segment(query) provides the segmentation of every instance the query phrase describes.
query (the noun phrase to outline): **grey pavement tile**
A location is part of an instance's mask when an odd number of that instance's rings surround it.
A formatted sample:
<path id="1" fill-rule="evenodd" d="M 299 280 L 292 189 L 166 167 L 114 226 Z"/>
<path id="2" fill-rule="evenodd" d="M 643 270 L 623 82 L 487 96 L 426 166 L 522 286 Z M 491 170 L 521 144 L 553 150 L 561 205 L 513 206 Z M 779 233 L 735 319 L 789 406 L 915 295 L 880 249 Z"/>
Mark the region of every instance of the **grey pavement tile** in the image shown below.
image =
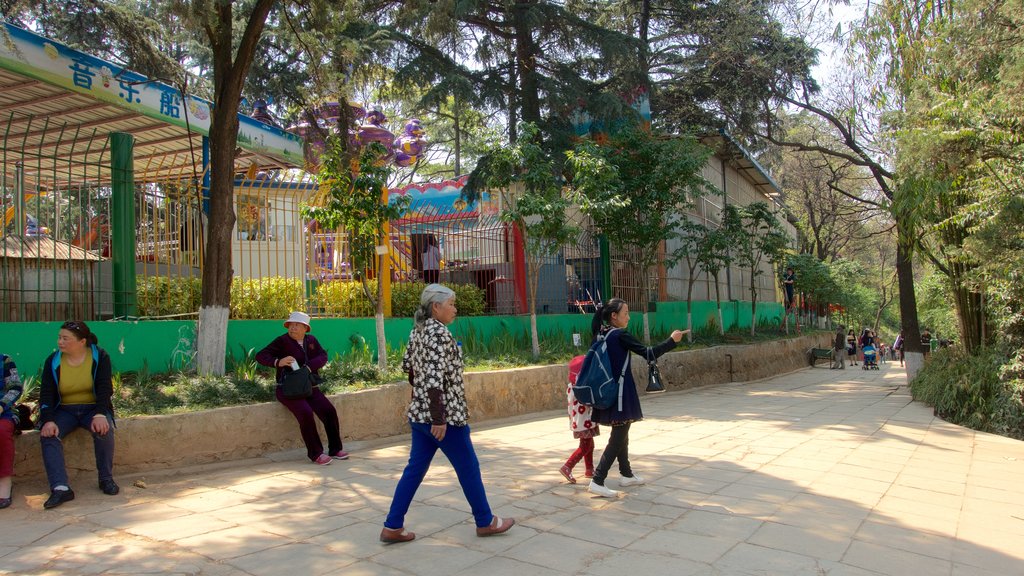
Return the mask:
<path id="1" fill-rule="evenodd" d="M 243 526 L 238 526 L 179 539 L 175 542 L 178 546 L 214 560 L 224 560 L 250 554 L 292 542 L 290 539 L 264 532 L 255 527 Z"/>
<path id="2" fill-rule="evenodd" d="M 767 575 L 804 576 L 818 576 L 829 573 L 823 570 L 822 565 L 824 561 L 814 557 L 799 554 L 783 550 L 768 548 L 747 543 L 739 543 L 711 565 L 717 574 Z"/>
<path id="3" fill-rule="evenodd" d="M 189 515 L 188 511 L 168 505 L 162 501 L 136 504 L 117 508 L 105 512 L 89 515 L 89 521 L 111 528 L 123 529 L 138 523 L 166 519 Z"/>
<path id="4" fill-rule="evenodd" d="M 632 518 L 617 514 L 607 514 L 605 515 L 591 515 L 574 519 L 553 528 L 550 532 L 578 540 L 620 548 L 624 548 L 655 530 L 654 528 L 632 521 Z"/>
<path id="5" fill-rule="evenodd" d="M 918 574 L 932 576 L 946 575 L 951 574 L 953 564 L 949 561 L 873 543 L 854 540 L 841 561 L 845 564 L 855 566 L 893 576 L 904 576 L 910 574 Z"/>
<path id="6" fill-rule="evenodd" d="M 378 521 L 370 522 L 359 522 L 344 526 L 335 530 L 317 535 L 306 539 L 305 542 L 326 548 L 342 555 L 355 558 L 366 559 L 385 553 L 389 548 L 412 545 L 413 543 L 386 545 L 380 542 L 378 538 L 383 526 L 383 516 Z M 410 526 L 410 531 L 416 532 L 415 528 Z M 415 543 L 420 542 L 418 534 Z"/>
<path id="7" fill-rule="evenodd" d="M 434 538 L 427 538 L 407 543 L 388 546 L 386 550 L 374 556 L 373 562 L 399 569 L 404 569 L 421 576 L 448 576 L 480 563 L 489 558 L 490 554 L 468 549 L 463 546 Z"/>
<path id="8" fill-rule="evenodd" d="M 950 536 L 937 534 L 894 523 L 882 523 L 871 521 L 867 521 L 860 526 L 855 535 L 856 540 L 889 547 L 950 561 L 952 557 L 955 538 Z"/>
<path id="9" fill-rule="evenodd" d="M 687 560 L 675 556 L 629 550 L 618 550 L 602 558 L 600 562 L 592 562 L 585 571 L 571 571 L 567 573 L 584 574 L 596 576 L 619 576 L 631 574 L 648 575 L 693 576 L 708 568 L 707 564 Z"/>
<path id="10" fill-rule="evenodd" d="M 34 541 L 33 546 L 61 548 L 67 547 L 86 546 L 97 544 L 103 542 L 105 536 L 100 533 L 102 529 L 92 530 L 90 525 L 77 523 L 77 524 L 66 525 Z"/>
<path id="11" fill-rule="evenodd" d="M 673 556 L 699 563 L 711 564 L 738 543 L 733 539 L 702 535 L 665 529 L 655 531 L 629 545 L 627 549 L 633 551 Z"/>
<path id="12" fill-rule="evenodd" d="M 48 519 L 40 518 L 33 520 L 5 520 L 0 526 L 0 541 L 6 545 L 19 546 L 31 545 L 49 534 L 59 530 L 67 524 L 69 519 L 57 517 Z"/>
<path id="13" fill-rule="evenodd" d="M 953 545 L 952 559 L 955 563 L 971 565 L 988 570 L 998 571 L 1002 570 L 1004 574 L 1024 574 L 1024 550 L 1020 545 L 1021 540 L 1019 536 L 992 531 L 985 539 L 974 541 L 957 540 Z"/>
<path id="14" fill-rule="evenodd" d="M 765 522 L 753 535 L 746 539 L 747 543 L 775 550 L 780 550 L 820 559 L 839 561 L 849 547 L 853 530 L 848 526 L 837 526 L 824 519 L 819 526 L 811 527 L 800 527 L 772 522 Z"/>
<path id="15" fill-rule="evenodd" d="M 582 571 L 584 567 L 598 564 L 615 551 L 616 547 L 576 539 L 553 533 L 540 533 L 504 551 L 503 556 L 528 563 L 551 564 L 551 560 L 557 558 L 559 562 L 567 566 L 575 566 Z"/>
<path id="16" fill-rule="evenodd" d="M 729 513 L 714 512 L 703 510 L 692 510 L 665 527 L 671 530 L 704 536 L 744 541 L 763 524 L 762 520 Z"/>
<path id="17" fill-rule="evenodd" d="M 189 515 L 148 522 L 140 522 L 125 528 L 126 532 L 152 539 L 168 542 L 172 542 L 185 538 L 219 530 L 236 527 L 238 523 L 219 520 L 215 518 Z"/>
<path id="18" fill-rule="evenodd" d="M 478 576 L 482 575 L 493 576 L 557 576 L 574 573 L 576 567 L 563 565 L 558 559 L 538 559 L 538 563 L 529 563 L 499 556 L 495 556 L 486 559 L 478 564 L 469 567 L 451 576 Z"/>
<path id="19" fill-rule="evenodd" d="M 695 505 L 695 509 L 721 513 L 736 514 L 756 519 L 766 520 L 776 513 L 785 505 L 784 503 L 753 499 L 746 499 L 716 494 L 706 498 Z"/>
<path id="20" fill-rule="evenodd" d="M 170 506 L 194 513 L 201 513 L 234 506 L 241 503 L 259 500 L 255 497 L 248 496 L 223 488 L 198 493 L 191 495 L 170 499 L 166 503 Z"/>
<path id="21" fill-rule="evenodd" d="M 358 559 L 314 544 L 295 542 L 229 560 L 226 563 L 254 576 L 279 576 L 283 574 L 297 574 L 318 576 L 343 569 L 358 561 Z"/>
<path id="22" fill-rule="evenodd" d="M 371 560 L 363 560 L 357 563 L 331 570 L 325 573 L 325 576 L 416 576 L 415 567 L 410 567 L 407 569 L 400 569 L 385 565 L 375 563 Z"/>

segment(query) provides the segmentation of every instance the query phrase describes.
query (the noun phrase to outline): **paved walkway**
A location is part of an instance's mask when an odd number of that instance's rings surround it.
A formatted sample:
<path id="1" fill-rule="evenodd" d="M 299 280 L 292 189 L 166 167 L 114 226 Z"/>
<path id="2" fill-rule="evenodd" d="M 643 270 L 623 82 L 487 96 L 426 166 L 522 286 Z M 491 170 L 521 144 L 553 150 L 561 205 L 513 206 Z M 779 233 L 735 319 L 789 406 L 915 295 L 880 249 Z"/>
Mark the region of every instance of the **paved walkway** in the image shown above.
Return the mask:
<path id="1" fill-rule="evenodd" d="M 405 436 L 374 444 L 352 443 L 353 459 L 326 467 L 311 466 L 300 450 L 255 460 L 140 477 L 121 477 L 122 495 L 104 497 L 90 480 L 77 482 L 78 499 L 55 510 L 43 511 L 44 483 L 16 485 L 14 507 L 0 512 L 0 572 L 17 574 L 486 575 L 500 576 L 621 575 L 1024 575 L 1024 443 L 948 425 L 909 397 L 901 370 L 889 363 L 880 371 L 809 369 L 763 381 L 720 386 L 643 398 L 647 419 L 633 427 L 630 450 L 635 470 L 651 481 L 611 501 L 590 496 L 585 484 L 567 485 L 556 471 L 575 445 L 560 412 L 478 426 L 474 433 L 492 506 L 498 514 L 517 517 L 519 524 L 504 536 L 477 538 L 463 497 L 450 467 L 440 454 L 418 495 L 406 524 L 419 535 L 415 542 L 386 546 L 376 540 L 407 451 Z M 615 489 L 618 479 L 614 471 L 607 484 Z"/>

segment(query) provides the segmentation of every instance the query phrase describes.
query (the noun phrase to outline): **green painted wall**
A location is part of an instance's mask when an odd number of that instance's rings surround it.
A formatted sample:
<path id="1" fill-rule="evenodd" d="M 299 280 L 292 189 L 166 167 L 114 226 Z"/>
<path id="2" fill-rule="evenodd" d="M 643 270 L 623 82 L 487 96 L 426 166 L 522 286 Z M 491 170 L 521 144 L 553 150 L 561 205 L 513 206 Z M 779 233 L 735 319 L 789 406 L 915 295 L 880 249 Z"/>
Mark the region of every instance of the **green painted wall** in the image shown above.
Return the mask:
<path id="1" fill-rule="evenodd" d="M 194 337 L 195 321 L 138 321 L 89 322 L 90 329 L 98 336 L 100 344 L 111 356 L 115 371 L 126 372 L 147 369 L 155 374 L 177 369 L 188 363 Z M 45 357 L 55 350 L 60 322 L 14 323 L 0 322 L 0 352 L 11 356 L 25 375 L 38 374 Z M 530 316 L 484 316 L 457 318 L 451 329 L 469 352 L 476 341 L 511 340 L 525 347 L 529 345 Z M 331 354 L 346 354 L 356 343 L 376 350 L 375 321 L 371 318 L 326 318 L 312 320 L 312 332 Z M 280 320 L 231 320 L 228 327 L 227 343 L 229 356 L 241 358 L 250 350 L 257 351 L 285 331 Z M 542 336 L 563 335 L 569 343 L 573 331 L 580 333 L 584 344 L 588 342 L 592 316 L 587 314 L 538 315 L 538 330 Z M 653 334 L 666 334 L 674 329 L 684 329 L 686 325 L 686 302 L 667 302 L 657 304 L 657 311 L 649 314 Z M 398 349 L 406 344 L 413 322 L 411 318 L 385 319 L 385 333 L 388 346 Z M 740 328 L 750 328 L 750 301 L 723 302 L 723 316 L 728 329 L 738 320 Z M 715 302 L 693 302 L 693 323 L 698 330 L 715 317 Z M 757 307 L 759 322 L 780 318 L 783 310 L 782 303 L 762 302 Z M 642 314 L 633 311 L 629 329 L 636 334 L 642 334 Z"/>

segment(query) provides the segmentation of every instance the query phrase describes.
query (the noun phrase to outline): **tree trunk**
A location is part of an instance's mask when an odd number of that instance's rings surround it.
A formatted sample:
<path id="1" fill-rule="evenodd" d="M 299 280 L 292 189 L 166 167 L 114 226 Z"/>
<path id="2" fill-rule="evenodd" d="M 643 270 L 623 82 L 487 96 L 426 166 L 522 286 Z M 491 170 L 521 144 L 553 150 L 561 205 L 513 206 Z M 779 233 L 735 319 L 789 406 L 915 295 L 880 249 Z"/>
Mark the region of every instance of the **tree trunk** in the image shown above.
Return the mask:
<path id="1" fill-rule="evenodd" d="M 905 226 L 897 217 L 897 227 L 898 235 L 896 269 L 900 296 L 899 303 L 901 319 L 901 324 L 904 334 L 904 341 L 903 346 L 907 379 L 909 385 L 923 366 L 924 360 L 924 348 L 921 342 L 920 329 L 918 321 L 912 262 L 912 241 L 903 230 Z"/>
<path id="2" fill-rule="evenodd" d="M 378 368 L 383 374 L 387 369 L 387 353 L 386 340 L 384 326 L 383 275 L 391 272 L 385 268 L 385 256 L 378 256 L 377 291 L 375 306 L 375 322 L 378 354 Z"/>
<path id="3" fill-rule="evenodd" d="M 538 360 L 540 356 L 539 335 L 537 324 L 537 313 L 536 315 L 535 307 L 531 312 L 530 318 L 531 340 L 531 348 L 534 360 Z"/>
<path id="4" fill-rule="evenodd" d="M 981 293 L 972 290 L 959 281 L 954 280 L 953 296 L 958 322 L 961 341 L 961 345 L 966 352 L 972 353 L 985 344 L 983 337 L 984 331 L 983 327 L 984 319 L 982 306 L 983 302 Z"/>
<path id="5" fill-rule="evenodd" d="M 526 17 L 526 12 L 536 4 L 536 0 L 517 0 L 513 9 L 513 15 L 515 35 L 515 49 L 518 75 L 519 79 L 519 95 L 521 106 L 521 118 L 523 122 L 531 122 L 539 125 L 541 122 L 539 84 L 536 68 L 537 46 L 532 34 L 533 28 Z"/>
<path id="6" fill-rule="evenodd" d="M 721 305 L 720 288 L 717 273 L 714 276 L 715 283 L 716 303 L 720 336 L 724 336 L 725 332 L 724 325 L 724 319 L 722 310 Z"/>
<path id="7" fill-rule="evenodd" d="M 532 256 L 527 256 L 528 263 L 526 268 L 528 272 L 528 296 L 531 318 L 531 349 L 534 360 L 538 360 L 540 356 L 539 335 L 536 322 L 537 296 L 540 264 L 539 257 Z M 523 228 L 525 231 L 525 224 Z"/>
<path id="8" fill-rule="evenodd" d="M 197 371 L 204 375 L 223 375 L 225 370 L 227 322 L 230 310 L 230 289 L 233 276 L 231 246 L 231 235 L 236 221 L 233 202 L 234 152 L 238 133 L 237 98 L 234 106 L 228 104 L 214 108 L 210 132 L 210 195 L 208 224 L 205 237 L 207 241 L 202 273 L 202 305 L 200 309 L 196 347 L 197 351 Z"/>
<path id="9" fill-rule="evenodd" d="M 756 288 L 754 283 L 756 279 L 753 272 L 755 268 L 751 267 L 751 290 L 750 288 L 752 303 L 752 313 L 750 333 L 751 336 L 755 336 L 756 332 L 756 315 L 757 293 Z"/>
<path id="10" fill-rule="evenodd" d="M 694 275 L 691 269 L 690 278 L 688 283 L 687 296 L 687 330 L 690 330 L 687 334 L 687 340 L 692 343 L 693 339 L 692 312 L 692 291 L 694 283 L 693 278 Z"/>
<path id="11" fill-rule="evenodd" d="M 231 1 L 214 4 L 213 13 L 208 16 L 218 21 L 207 30 L 213 54 L 214 100 L 209 134 L 210 148 L 210 208 L 206 238 L 207 243 L 202 275 L 202 301 L 196 345 L 198 351 L 197 368 L 201 374 L 223 375 L 226 346 L 227 318 L 230 311 L 230 288 L 233 275 L 232 267 L 231 238 L 235 222 L 233 198 L 234 160 L 239 128 L 238 114 L 241 91 L 270 10 L 274 0 L 257 0 L 236 45 L 232 26 L 233 18 Z"/>

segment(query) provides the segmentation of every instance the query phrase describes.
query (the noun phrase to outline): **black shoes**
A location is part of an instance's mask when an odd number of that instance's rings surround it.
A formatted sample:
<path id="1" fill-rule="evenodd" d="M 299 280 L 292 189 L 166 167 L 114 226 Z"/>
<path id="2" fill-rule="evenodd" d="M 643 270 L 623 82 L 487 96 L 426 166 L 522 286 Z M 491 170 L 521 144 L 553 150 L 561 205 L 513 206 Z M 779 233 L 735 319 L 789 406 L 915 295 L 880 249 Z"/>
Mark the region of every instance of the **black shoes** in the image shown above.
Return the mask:
<path id="1" fill-rule="evenodd" d="M 13 487 L 11 493 L 8 497 L 4 498 L 0 498 L 0 510 L 11 506 L 13 501 Z"/>
<path id="2" fill-rule="evenodd" d="M 113 479 L 107 479 L 99 482 L 99 487 L 104 494 L 113 496 L 119 494 L 119 487 Z"/>
<path id="3" fill-rule="evenodd" d="M 66 490 L 56 490 L 52 491 L 50 496 L 44 503 L 44 509 L 50 509 L 55 508 L 74 499 L 75 495 L 72 489 L 68 489 Z"/>

